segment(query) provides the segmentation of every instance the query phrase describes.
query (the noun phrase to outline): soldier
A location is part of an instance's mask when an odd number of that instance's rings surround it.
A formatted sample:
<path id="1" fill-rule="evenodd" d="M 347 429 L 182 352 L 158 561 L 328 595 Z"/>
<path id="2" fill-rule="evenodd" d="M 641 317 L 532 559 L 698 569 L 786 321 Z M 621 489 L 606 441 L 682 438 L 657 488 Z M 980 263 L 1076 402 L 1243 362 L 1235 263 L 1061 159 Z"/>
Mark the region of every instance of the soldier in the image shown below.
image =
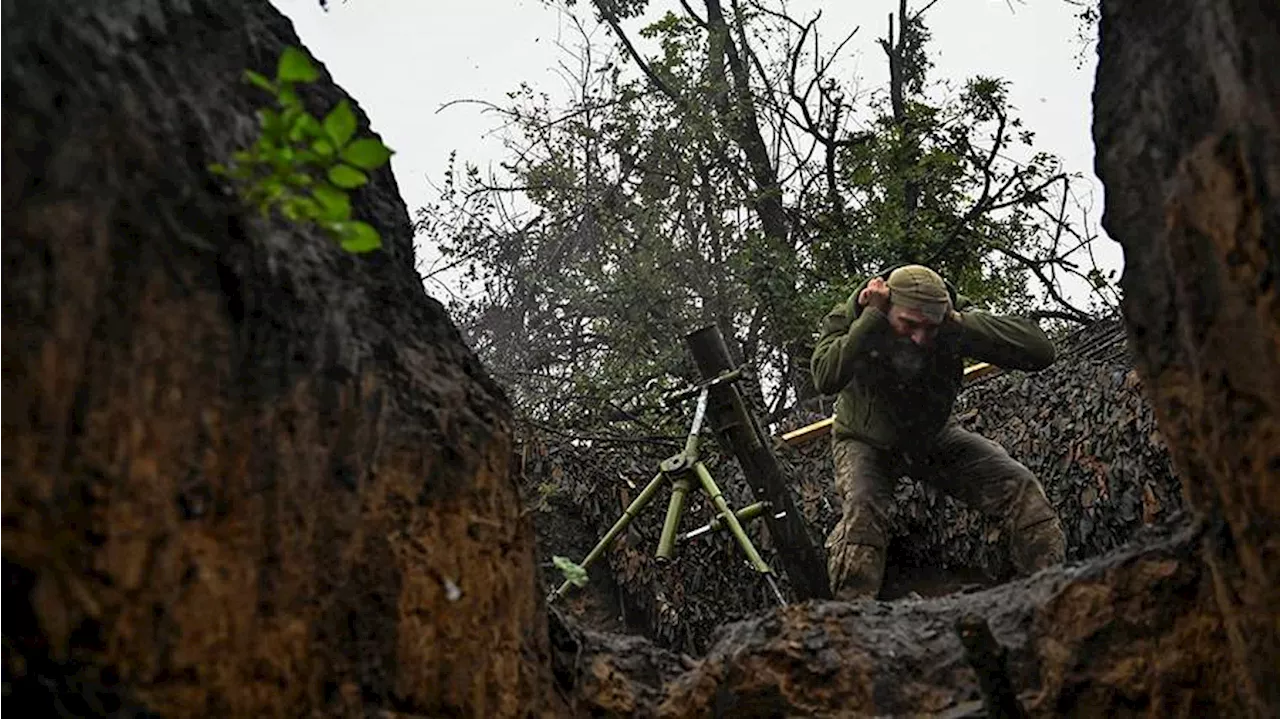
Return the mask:
<path id="1" fill-rule="evenodd" d="M 842 499 L 842 517 L 826 540 L 831 591 L 841 599 L 876 597 L 883 577 L 887 545 L 886 519 L 897 479 L 904 475 L 926 482 L 990 516 L 1005 518 L 1012 540 L 1012 563 L 1024 575 L 1064 560 L 1065 541 L 1060 522 L 1036 477 L 997 443 L 961 428 L 951 412 L 963 378 L 963 358 L 968 357 L 1008 369 L 1035 371 L 1051 365 L 1056 351 L 1045 333 L 1031 320 L 980 311 L 930 268 L 910 264 L 866 281 L 843 303 L 826 315 L 811 362 L 815 385 L 822 394 L 837 394 L 833 439 L 836 484 Z"/>

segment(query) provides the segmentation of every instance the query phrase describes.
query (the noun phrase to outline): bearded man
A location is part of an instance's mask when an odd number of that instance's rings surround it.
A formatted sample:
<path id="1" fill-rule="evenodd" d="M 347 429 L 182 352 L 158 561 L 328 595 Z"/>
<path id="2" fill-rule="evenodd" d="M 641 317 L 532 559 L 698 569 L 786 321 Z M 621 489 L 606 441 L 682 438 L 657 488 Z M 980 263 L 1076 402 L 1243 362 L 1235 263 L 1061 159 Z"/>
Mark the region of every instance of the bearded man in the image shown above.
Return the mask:
<path id="1" fill-rule="evenodd" d="M 887 515 L 898 479 L 906 475 L 931 485 L 990 516 L 1005 520 L 1011 540 L 1011 561 L 1023 576 L 1064 560 L 1065 542 L 1060 522 L 1036 477 L 997 443 L 960 427 L 951 410 L 962 383 L 965 357 L 1012 369 L 1036 372 L 1055 360 L 1055 346 L 1033 320 L 979 311 L 931 268 L 911 264 L 863 282 L 849 299 L 826 315 L 810 364 L 817 390 L 837 397 L 833 437 L 835 480 L 842 502 L 842 517 L 826 541 L 832 594 L 843 600 L 877 596 L 883 577 L 888 540 Z"/>

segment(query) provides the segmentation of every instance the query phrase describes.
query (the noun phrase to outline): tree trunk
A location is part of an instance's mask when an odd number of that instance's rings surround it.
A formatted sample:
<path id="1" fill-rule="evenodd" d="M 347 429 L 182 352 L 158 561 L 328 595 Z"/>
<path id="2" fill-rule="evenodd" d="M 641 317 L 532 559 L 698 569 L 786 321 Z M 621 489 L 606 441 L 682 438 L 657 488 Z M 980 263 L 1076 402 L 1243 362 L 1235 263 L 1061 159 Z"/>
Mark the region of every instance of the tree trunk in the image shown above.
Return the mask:
<path id="1" fill-rule="evenodd" d="M 908 24 L 912 21 L 908 15 L 907 0 L 900 0 L 897 32 L 895 37 L 894 16 L 890 13 L 888 35 L 880 43 L 887 57 L 889 68 L 889 83 L 892 117 L 900 135 L 903 151 L 899 158 L 901 162 L 900 170 L 911 170 L 918 164 L 918 140 L 906 114 L 907 71 L 917 72 L 917 68 L 908 68 L 906 64 L 910 61 L 908 41 Z M 903 237 L 909 239 L 908 246 L 915 246 L 917 238 L 913 237 L 915 215 L 919 202 L 919 183 L 909 178 L 903 180 L 903 210 L 901 229 Z"/>
<path id="2" fill-rule="evenodd" d="M 793 265 L 789 258 L 794 252 L 790 223 L 786 214 L 783 189 L 761 129 L 751 83 L 747 55 L 750 51 L 739 26 L 739 43 L 732 36 L 733 30 L 724 15 L 720 0 L 705 0 L 711 57 L 709 63 L 714 81 L 722 93 L 717 99 L 734 143 L 743 154 L 755 190 L 748 201 L 760 224 L 761 256 L 749 266 L 747 274 L 753 289 L 766 309 L 765 326 L 769 344 L 775 346 L 786 343 L 796 332 L 796 294 L 794 280 L 777 276 L 778 268 Z"/>
<path id="3" fill-rule="evenodd" d="M 550 712 L 547 638 L 535 582 L 531 532 L 509 474 L 509 408 L 437 303 L 426 296 L 413 268 L 411 226 L 388 168 L 353 195 L 355 215 L 379 228 L 385 250 L 353 257 L 316 231 L 261 219 L 244 208 L 206 168 L 250 141 L 255 110 L 271 100 L 240 80 L 245 66 L 271 75 L 283 46 L 299 43 L 288 21 L 265 2 L 16 0 L 4 3 L 3 208 L 3 464 L 4 678 L 6 701 L 34 703 L 53 716 L 52 699 L 82 716 L 145 710 L 165 716 L 369 715 L 380 710 L 478 717 Z M 326 74 L 304 97 L 313 114 L 322 114 L 346 96 Z"/>

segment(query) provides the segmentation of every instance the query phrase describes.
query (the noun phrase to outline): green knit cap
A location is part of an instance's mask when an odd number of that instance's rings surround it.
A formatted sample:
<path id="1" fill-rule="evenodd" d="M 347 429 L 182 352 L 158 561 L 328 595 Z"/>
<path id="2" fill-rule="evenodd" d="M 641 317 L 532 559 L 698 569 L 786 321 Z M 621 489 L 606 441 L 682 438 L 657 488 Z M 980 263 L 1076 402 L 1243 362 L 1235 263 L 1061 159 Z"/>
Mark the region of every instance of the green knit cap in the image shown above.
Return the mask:
<path id="1" fill-rule="evenodd" d="M 891 303 L 919 311 L 935 323 L 941 323 L 951 308 L 951 301 L 945 282 L 934 270 L 921 265 L 908 265 L 894 270 L 890 274 L 887 281 L 890 292 Z"/>

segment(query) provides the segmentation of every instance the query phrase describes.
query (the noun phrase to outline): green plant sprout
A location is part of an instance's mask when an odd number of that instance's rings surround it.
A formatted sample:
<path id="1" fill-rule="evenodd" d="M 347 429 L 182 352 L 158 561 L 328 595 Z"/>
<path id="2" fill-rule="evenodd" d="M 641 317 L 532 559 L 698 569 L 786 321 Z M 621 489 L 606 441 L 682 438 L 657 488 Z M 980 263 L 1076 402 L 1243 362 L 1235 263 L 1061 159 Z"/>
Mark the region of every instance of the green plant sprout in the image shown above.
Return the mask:
<path id="1" fill-rule="evenodd" d="M 555 567 L 560 570 L 566 581 L 578 587 L 586 586 L 588 582 L 588 577 L 586 569 L 564 556 L 557 555 L 552 557 L 552 561 Z"/>
<path id="2" fill-rule="evenodd" d="M 252 70 L 245 70 L 244 80 L 275 95 L 277 109 L 263 108 L 257 114 L 262 133 L 251 147 L 232 153 L 229 165 L 211 164 L 209 170 L 236 181 L 241 199 L 266 215 L 274 208 L 290 221 L 315 223 L 336 239 L 344 250 L 354 253 L 370 252 L 383 246 L 379 232 L 369 224 L 351 219 L 351 205 L 348 191 L 368 183 L 368 172 L 386 164 L 394 152 L 374 137 L 356 137 L 357 121 L 349 101 L 344 99 L 320 121 L 305 110 L 295 89 L 296 84 L 314 82 L 320 74 L 301 49 L 289 46 L 281 53 L 274 81 Z"/>

